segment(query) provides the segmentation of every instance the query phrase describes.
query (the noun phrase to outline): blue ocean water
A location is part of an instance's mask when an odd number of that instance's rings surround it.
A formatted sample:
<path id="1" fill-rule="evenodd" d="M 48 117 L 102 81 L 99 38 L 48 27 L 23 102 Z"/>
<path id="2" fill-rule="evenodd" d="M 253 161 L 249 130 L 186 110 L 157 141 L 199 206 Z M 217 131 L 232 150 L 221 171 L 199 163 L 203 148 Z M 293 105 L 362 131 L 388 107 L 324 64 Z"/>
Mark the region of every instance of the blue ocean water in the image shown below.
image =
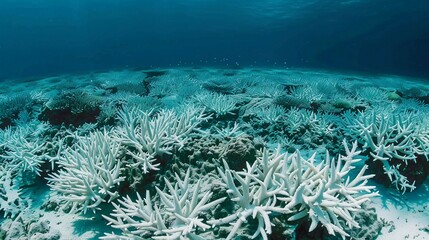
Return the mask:
<path id="1" fill-rule="evenodd" d="M 70 0 L 56 1 L 52 0 L 30 1 L 2 0 L 0 9 L 0 79 L 30 77 L 57 74 L 82 72 L 129 67 L 214 66 L 229 68 L 248 66 L 265 66 L 314 68 L 408 75 L 422 77 L 429 77 L 429 0 L 404 1 L 400 0 L 274 0 L 267 1 L 255 0 L 188 0 L 178 1 L 156 0 L 126 0 L 120 1 Z"/>

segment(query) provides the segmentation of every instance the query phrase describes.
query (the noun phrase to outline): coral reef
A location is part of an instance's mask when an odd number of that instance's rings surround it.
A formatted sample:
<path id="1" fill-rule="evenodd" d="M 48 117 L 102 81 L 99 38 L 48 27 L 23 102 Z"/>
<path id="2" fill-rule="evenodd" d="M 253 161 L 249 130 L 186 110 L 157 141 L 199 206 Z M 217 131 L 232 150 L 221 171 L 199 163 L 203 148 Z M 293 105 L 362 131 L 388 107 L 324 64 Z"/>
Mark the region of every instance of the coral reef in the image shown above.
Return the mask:
<path id="1" fill-rule="evenodd" d="M 240 69 L 229 70 L 201 69 L 163 69 L 157 70 L 126 70 L 42 79 L 37 92 L 18 92 L 14 95 L 0 96 L 0 129 L 0 187 L 1 239 L 52 239 L 73 238 L 76 233 L 58 232 L 59 221 L 46 221 L 61 216 L 86 216 L 94 238 L 112 239 L 376 239 L 386 226 L 379 221 L 371 203 L 385 189 L 372 180 L 378 181 L 400 196 L 416 191 L 427 182 L 429 173 L 428 104 L 422 99 L 429 88 L 394 85 L 384 87 L 358 76 L 286 70 Z M 79 233 L 82 239 L 88 236 Z"/>

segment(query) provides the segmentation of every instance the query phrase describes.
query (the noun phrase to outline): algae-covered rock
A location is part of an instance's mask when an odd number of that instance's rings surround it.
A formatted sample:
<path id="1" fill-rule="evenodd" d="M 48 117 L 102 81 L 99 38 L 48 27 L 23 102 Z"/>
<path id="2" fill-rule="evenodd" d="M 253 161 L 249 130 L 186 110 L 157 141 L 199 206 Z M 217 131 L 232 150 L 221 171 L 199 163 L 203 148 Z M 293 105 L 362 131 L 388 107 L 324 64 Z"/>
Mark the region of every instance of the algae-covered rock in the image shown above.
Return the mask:
<path id="1" fill-rule="evenodd" d="M 225 160 L 228 164 L 231 169 L 236 170 L 242 170 L 246 165 L 246 161 L 251 165 L 256 159 L 256 149 L 253 142 L 248 135 L 244 135 L 232 139 L 227 143 L 221 155 Z"/>
<path id="2" fill-rule="evenodd" d="M 390 92 L 387 94 L 387 98 L 392 101 L 399 101 L 401 98 L 399 94 L 395 92 Z"/>
<path id="3" fill-rule="evenodd" d="M 351 103 L 348 101 L 344 99 L 338 99 L 334 101 L 332 105 L 336 108 L 347 109 L 351 109 L 353 107 Z"/>

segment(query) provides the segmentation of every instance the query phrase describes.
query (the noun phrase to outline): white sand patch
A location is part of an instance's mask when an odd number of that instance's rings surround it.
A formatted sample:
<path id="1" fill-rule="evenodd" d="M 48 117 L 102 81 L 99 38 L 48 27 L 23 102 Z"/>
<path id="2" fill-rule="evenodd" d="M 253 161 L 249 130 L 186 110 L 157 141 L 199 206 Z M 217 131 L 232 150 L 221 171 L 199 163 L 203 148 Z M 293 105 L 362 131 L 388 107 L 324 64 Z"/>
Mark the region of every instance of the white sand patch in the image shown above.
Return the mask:
<path id="1" fill-rule="evenodd" d="M 40 219 L 40 221 L 47 220 L 50 222 L 50 226 L 51 230 L 58 230 L 61 234 L 61 239 L 68 240 L 89 239 L 94 237 L 96 234 L 92 231 L 88 231 L 81 233 L 76 233 L 74 223 L 80 220 L 88 220 L 90 219 L 85 217 L 74 214 L 70 214 L 61 212 L 44 212 L 40 211 L 44 214 Z"/>
<path id="2" fill-rule="evenodd" d="M 429 239 L 429 233 L 423 230 L 424 228 L 429 229 L 429 179 L 424 184 L 420 186 L 414 191 L 410 193 L 405 193 L 404 195 L 393 189 L 387 189 L 382 186 L 378 186 L 381 196 L 382 197 L 374 199 L 372 204 L 370 205 L 376 208 L 377 214 L 380 219 L 385 219 L 386 222 L 393 221 L 393 227 L 388 226 L 383 228 L 378 240 L 384 240 L 415 239 L 422 240 Z"/>

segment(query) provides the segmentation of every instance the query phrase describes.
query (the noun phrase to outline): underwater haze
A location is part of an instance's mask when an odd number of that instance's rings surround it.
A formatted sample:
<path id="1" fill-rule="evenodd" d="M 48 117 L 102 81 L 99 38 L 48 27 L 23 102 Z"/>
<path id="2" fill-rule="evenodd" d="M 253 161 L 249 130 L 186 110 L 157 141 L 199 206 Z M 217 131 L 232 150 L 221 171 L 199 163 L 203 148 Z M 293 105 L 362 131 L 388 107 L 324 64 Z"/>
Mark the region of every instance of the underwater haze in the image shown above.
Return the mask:
<path id="1" fill-rule="evenodd" d="M 74 73 L 119 68 L 197 66 L 215 66 L 229 68 L 254 66 L 311 68 L 408 75 L 419 77 L 429 77 L 429 2 L 425 0 L 404 1 L 400 0 L 248 0 L 185 0 L 181 1 L 149 0 L 97 1 L 93 0 L 33 1 L 2 0 L 0 10 L 0 79 L 11 79 L 67 73 Z"/>

